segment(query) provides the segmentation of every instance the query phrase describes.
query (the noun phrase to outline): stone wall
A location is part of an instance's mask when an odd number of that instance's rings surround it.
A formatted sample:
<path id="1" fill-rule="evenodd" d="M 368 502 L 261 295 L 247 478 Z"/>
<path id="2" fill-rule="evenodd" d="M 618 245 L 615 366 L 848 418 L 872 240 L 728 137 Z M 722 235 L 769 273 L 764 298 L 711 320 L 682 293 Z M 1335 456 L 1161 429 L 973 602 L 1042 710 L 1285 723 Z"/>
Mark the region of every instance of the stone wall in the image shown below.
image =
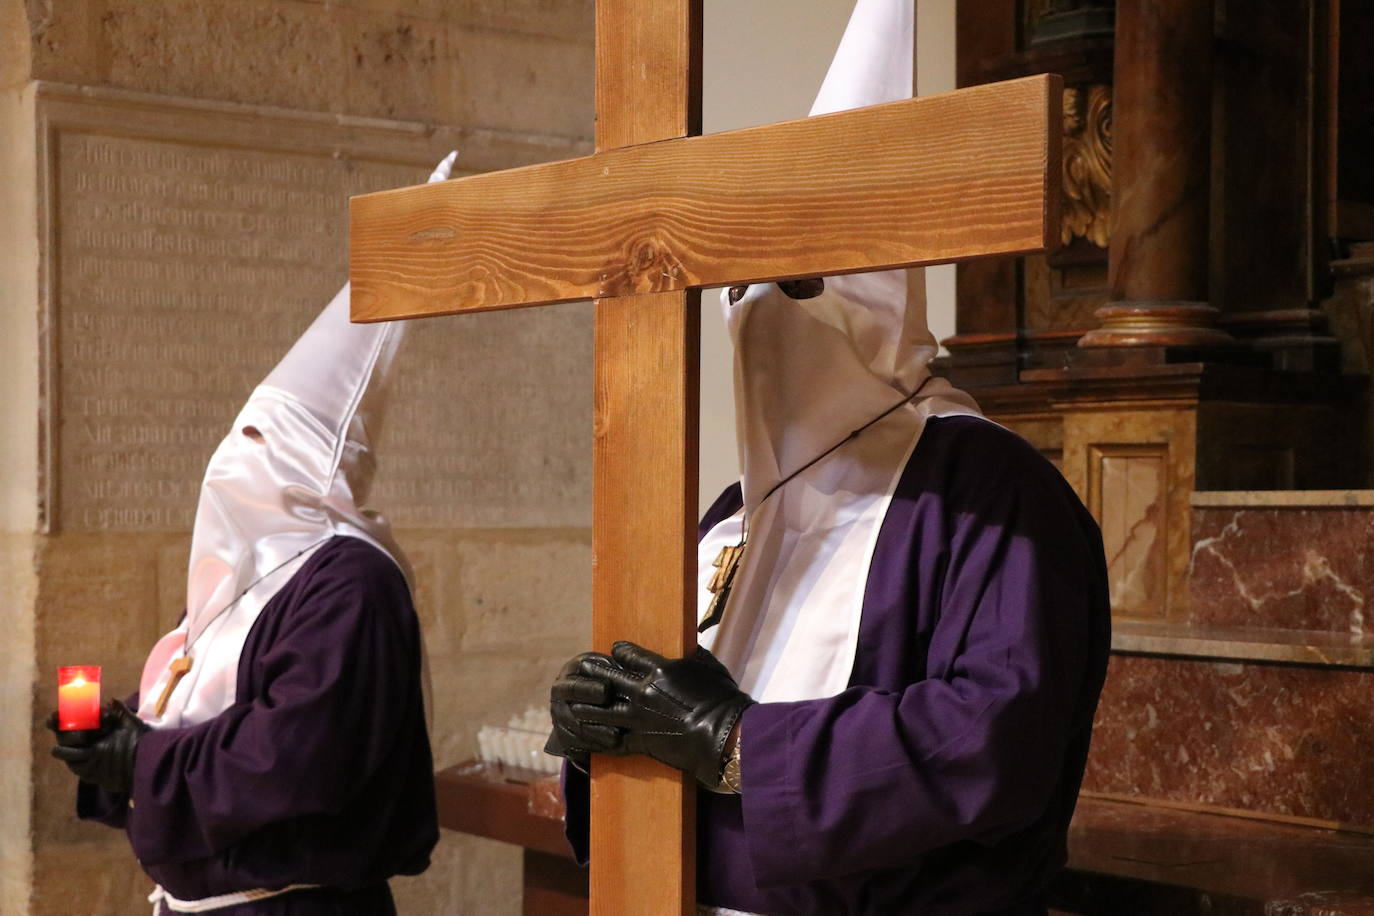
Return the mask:
<path id="1" fill-rule="evenodd" d="M 243 399 L 339 286 L 345 276 L 346 200 L 350 194 L 418 182 L 447 149 L 461 149 L 460 170 L 486 170 L 585 153 L 592 128 L 591 0 L 282 2 L 178 0 L 0 0 L 0 49 L 17 48 L 2 67 L 0 283 L 6 435 L 0 438 L 0 564 L 7 649 L 0 670 L 5 702 L 0 725 L 0 912 L 42 914 L 72 911 L 143 913 L 147 885 L 119 835 L 71 819 L 71 779 L 47 755 L 41 720 L 52 704 L 51 670 L 61 663 L 103 663 L 109 693 L 133 690 L 144 653 L 180 612 L 198 475 Z M 381 471 L 374 503 L 393 518 L 414 564 L 434 680 L 436 763 L 445 766 L 471 753 L 476 729 L 534 704 L 556 662 L 586 642 L 590 585 L 590 311 L 576 306 L 431 321 L 411 329 L 379 454 Z M 518 850 L 446 833 L 427 876 L 395 883 L 403 913 L 518 913 Z"/>
<path id="2" fill-rule="evenodd" d="M 0 4 L 0 89 L 0 209 L 0 320 L 0 385 L 5 395 L 0 400 L 0 552 L 0 631 L 5 634 L 4 651 L 0 653 L 0 809 L 6 813 L 0 820 L 0 914 L 22 913 L 30 884 L 32 864 L 30 833 L 31 781 L 30 694 L 34 676 L 35 525 L 37 516 L 37 311 L 38 257 L 35 153 L 27 125 L 32 123 L 33 101 L 11 66 L 27 59 L 27 46 L 12 40 L 23 32 L 22 19 Z"/>

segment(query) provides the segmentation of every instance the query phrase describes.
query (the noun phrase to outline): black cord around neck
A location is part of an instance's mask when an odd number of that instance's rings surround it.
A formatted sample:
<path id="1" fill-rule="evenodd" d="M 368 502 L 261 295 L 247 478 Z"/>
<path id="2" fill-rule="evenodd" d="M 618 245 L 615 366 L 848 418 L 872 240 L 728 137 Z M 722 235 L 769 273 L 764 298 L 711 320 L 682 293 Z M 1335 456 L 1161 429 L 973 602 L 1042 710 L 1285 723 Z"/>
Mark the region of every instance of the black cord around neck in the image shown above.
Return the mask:
<path id="1" fill-rule="evenodd" d="M 858 436 L 867 429 L 885 418 L 900 408 L 916 399 L 934 376 L 927 376 L 912 394 L 904 398 L 852 431 L 834 444 L 774 484 L 754 506 L 756 512 L 774 493 L 791 480 Z M 742 518 L 740 544 L 744 543 L 747 537 L 748 521 L 747 511 Z"/>

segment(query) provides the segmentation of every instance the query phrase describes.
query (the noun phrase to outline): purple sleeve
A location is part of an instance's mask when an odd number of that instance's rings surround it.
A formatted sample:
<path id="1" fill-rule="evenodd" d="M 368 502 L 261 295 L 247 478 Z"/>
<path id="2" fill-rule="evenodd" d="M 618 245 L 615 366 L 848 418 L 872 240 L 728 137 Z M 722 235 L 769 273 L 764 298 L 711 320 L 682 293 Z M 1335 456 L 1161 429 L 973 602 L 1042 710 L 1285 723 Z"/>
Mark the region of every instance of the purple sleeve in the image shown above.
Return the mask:
<path id="1" fill-rule="evenodd" d="M 588 864 L 590 856 L 589 843 L 590 809 L 590 780 L 588 775 L 564 760 L 560 781 L 565 807 L 564 831 L 575 862 L 584 867 Z"/>
<path id="2" fill-rule="evenodd" d="M 410 611 L 404 581 L 388 559 L 381 575 L 371 566 L 353 574 L 336 563 L 330 574 L 312 576 L 283 607 L 263 611 L 284 615 L 270 645 L 251 660 L 263 687 L 234 705 L 211 720 L 187 728 L 152 731 L 141 739 L 137 751 L 128 836 L 137 856 L 145 867 L 184 862 L 217 854 L 260 828 L 288 819 L 339 811 L 385 759 L 396 731 L 395 715 L 414 704 L 412 677 L 419 650 L 404 621 Z"/>
<path id="3" fill-rule="evenodd" d="M 742 721 L 743 812 L 750 863 L 760 888 L 902 866 L 927 851 L 963 840 L 992 842 L 1037 820 L 1057 795 L 1071 738 L 1090 721 L 1096 654 L 1105 620 L 1105 570 L 1096 531 L 1062 479 L 1018 478 L 1015 471 L 982 479 L 964 495 L 945 493 L 942 508 L 912 522 L 910 565 L 922 579 L 941 581 L 917 586 L 914 601 L 938 605 L 923 678 L 898 691 L 855 686 L 832 698 L 757 705 L 747 710 Z M 869 577 L 907 576 L 908 570 L 876 568 Z"/>
<path id="4" fill-rule="evenodd" d="M 126 817 L 128 809 L 128 795 L 114 795 L 91 783 L 78 780 L 76 800 L 76 813 L 79 820 L 96 822 L 122 830 L 126 825 Z M 139 708 L 139 694 L 136 692 L 124 700 L 126 706 L 133 711 Z"/>
<path id="5" fill-rule="evenodd" d="M 129 796 L 125 795 L 114 795 L 95 785 L 84 781 L 78 781 L 76 800 L 76 812 L 79 820 L 96 822 L 113 828 L 122 829 L 126 826 Z"/>

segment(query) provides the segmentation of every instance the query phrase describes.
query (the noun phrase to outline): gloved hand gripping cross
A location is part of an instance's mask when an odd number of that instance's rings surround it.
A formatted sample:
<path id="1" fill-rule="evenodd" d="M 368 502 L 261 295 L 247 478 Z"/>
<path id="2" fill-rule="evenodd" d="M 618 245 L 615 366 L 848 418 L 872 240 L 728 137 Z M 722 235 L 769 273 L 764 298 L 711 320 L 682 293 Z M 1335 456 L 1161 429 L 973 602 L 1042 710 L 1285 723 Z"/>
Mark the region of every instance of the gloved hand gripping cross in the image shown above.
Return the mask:
<path id="1" fill-rule="evenodd" d="M 610 655 L 588 652 L 575 657 L 565 664 L 551 690 L 552 733 L 545 752 L 562 756 L 585 770 L 590 754 L 645 754 L 694 776 L 704 787 L 716 790 L 729 748 L 727 744 L 743 711 L 755 701 L 740 689 L 728 670 L 706 650 L 698 648 L 692 657 L 669 659 L 629 642 L 615 642 Z"/>

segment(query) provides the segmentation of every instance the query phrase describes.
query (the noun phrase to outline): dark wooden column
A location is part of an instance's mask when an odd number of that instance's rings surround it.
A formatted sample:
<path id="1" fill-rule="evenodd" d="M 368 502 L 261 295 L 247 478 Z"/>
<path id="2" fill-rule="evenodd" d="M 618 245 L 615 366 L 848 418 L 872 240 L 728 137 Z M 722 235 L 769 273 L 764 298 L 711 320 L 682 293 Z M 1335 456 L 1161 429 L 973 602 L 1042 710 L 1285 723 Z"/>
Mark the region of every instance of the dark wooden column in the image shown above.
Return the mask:
<path id="1" fill-rule="evenodd" d="M 949 366 L 960 384 L 967 387 L 1016 384 L 1019 367 L 1019 257 L 1003 257 L 970 261 L 956 265 L 956 335 L 944 342 L 951 352 Z M 960 0 L 956 6 L 956 83 L 960 89 L 1010 77 L 1005 73 L 988 73 L 988 64 L 1014 55 L 1017 50 L 1017 0 Z"/>
<path id="2" fill-rule="evenodd" d="M 1337 55 L 1331 47 L 1333 0 L 1285 0 L 1281 3 L 1249 3 L 1244 0 L 1219 0 L 1213 87 L 1211 303 L 1222 311 L 1218 324 L 1278 369 L 1340 371 L 1340 342 L 1331 334 L 1321 301 L 1331 295 L 1328 264 L 1330 228 L 1324 203 L 1329 182 L 1331 69 Z M 1361 34 L 1372 35 L 1373 19 Z"/>
<path id="3" fill-rule="evenodd" d="M 1113 212 L 1109 262 L 1110 301 L 1095 313 L 1103 325 L 1081 338 L 1080 346 L 1207 346 L 1232 343 L 1232 337 L 1215 326 L 1217 310 L 1208 303 L 1209 195 L 1213 19 L 1213 0 L 1121 0 L 1117 3 L 1114 73 L 1114 110 Z"/>

